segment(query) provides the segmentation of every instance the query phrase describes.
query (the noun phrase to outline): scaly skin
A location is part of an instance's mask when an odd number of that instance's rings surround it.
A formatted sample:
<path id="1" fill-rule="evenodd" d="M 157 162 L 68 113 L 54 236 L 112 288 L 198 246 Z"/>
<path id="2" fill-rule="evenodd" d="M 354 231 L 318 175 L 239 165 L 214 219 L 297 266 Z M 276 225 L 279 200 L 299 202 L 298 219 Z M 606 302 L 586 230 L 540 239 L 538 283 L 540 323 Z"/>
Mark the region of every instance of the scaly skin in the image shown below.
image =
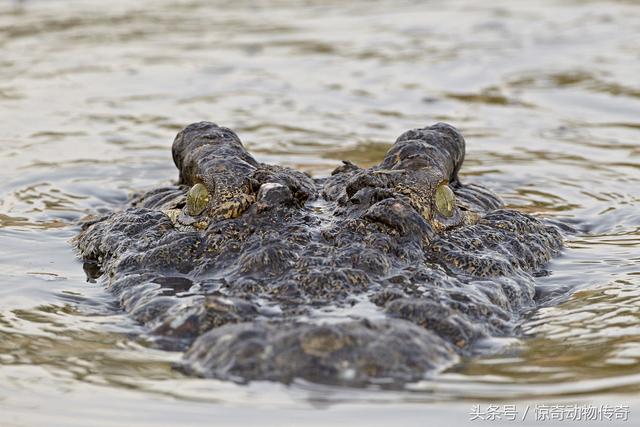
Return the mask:
<path id="1" fill-rule="evenodd" d="M 465 140 L 455 128 L 442 123 L 402 134 L 379 165 L 366 170 L 346 161 L 327 178 L 314 179 L 292 169 L 258 163 L 244 148 L 234 131 L 203 121 L 189 126 L 178 134 L 173 145 L 173 158 L 180 172 L 178 185 L 155 190 L 135 198 L 126 209 L 85 224 L 76 242 L 85 263 L 104 275 L 101 279 L 119 299 L 124 309 L 148 328 L 160 347 L 186 350 L 181 369 L 197 375 L 240 381 L 263 379 L 287 382 L 299 377 L 316 382 L 357 386 L 371 384 L 402 385 L 446 368 L 470 353 L 474 343 L 485 337 L 510 335 L 525 311 L 535 308 L 533 275 L 562 248 L 562 236 L 555 228 L 527 215 L 503 208 L 498 197 L 478 185 L 463 185 L 457 177 L 465 155 Z M 189 216 L 186 193 L 198 182 L 207 188 L 208 202 L 200 215 Z M 444 184 L 455 192 L 456 205 L 446 216 L 436 206 L 435 191 Z"/>

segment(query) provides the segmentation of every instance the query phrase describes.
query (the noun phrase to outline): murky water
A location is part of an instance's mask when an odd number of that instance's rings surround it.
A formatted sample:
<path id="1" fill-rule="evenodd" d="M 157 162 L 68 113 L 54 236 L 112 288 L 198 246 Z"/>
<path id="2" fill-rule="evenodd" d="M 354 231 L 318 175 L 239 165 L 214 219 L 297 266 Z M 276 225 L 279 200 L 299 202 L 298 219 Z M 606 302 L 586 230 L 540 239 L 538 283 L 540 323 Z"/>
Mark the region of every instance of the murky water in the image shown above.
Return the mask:
<path id="1" fill-rule="evenodd" d="M 97 426 L 148 425 L 324 425 L 341 421 L 356 425 L 483 424 L 469 421 L 472 405 L 517 403 L 519 410 L 536 403 L 630 405 L 629 424 L 640 421 L 640 31 L 640 3 L 633 1 L 355 1 L 351 2 L 266 0 L 261 2 L 157 1 L 1 1 L 0 17 L 0 425 Z M 169 182 L 177 177 L 170 156 L 170 143 L 180 127 L 198 120 L 212 120 L 235 129 L 259 160 L 295 166 L 317 175 L 327 174 L 344 157 L 364 165 L 379 161 L 391 142 L 404 130 L 444 120 L 462 129 L 469 144 L 463 179 L 484 184 L 500 193 L 511 206 L 572 224 L 579 232 L 570 238 L 564 255 L 549 266 L 552 273 L 538 282 L 550 302 L 521 327 L 524 338 L 510 341 L 500 354 L 473 359 L 405 392 L 336 389 L 301 383 L 288 387 L 263 382 L 244 386 L 184 377 L 170 368 L 181 355 L 150 349 L 138 335 L 142 330 L 119 311 L 116 303 L 98 284 L 88 284 L 68 241 L 77 231 L 75 222 L 88 212 L 122 205 L 130 192 Z"/>

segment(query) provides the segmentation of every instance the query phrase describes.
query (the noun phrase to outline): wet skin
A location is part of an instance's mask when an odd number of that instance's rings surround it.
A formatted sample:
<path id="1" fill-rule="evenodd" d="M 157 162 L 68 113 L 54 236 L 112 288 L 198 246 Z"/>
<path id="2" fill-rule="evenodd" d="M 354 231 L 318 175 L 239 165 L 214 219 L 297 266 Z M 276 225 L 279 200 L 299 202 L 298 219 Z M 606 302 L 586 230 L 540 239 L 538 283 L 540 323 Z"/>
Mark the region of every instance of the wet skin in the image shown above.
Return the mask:
<path id="1" fill-rule="evenodd" d="M 176 137 L 171 151 L 180 176 L 178 184 L 136 196 L 125 209 L 85 223 L 75 242 L 86 265 L 118 297 L 124 310 L 147 326 L 156 343 L 163 348 L 186 350 L 180 369 L 192 374 L 238 381 L 262 379 L 289 382 L 297 378 L 324 383 L 360 386 L 370 384 L 400 385 L 417 380 L 457 363 L 482 338 L 512 335 L 524 313 L 536 307 L 534 276 L 562 249 L 562 236 L 553 225 L 504 207 L 498 197 L 482 186 L 461 183 L 458 176 L 465 154 L 465 140 L 455 128 L 443 123 L 402 133 L 379 165 L 365 169 L 346 161 L 328 177 L 316 179 L 289 168 L 259 163 L 246 151 L 235 132 L 205 121 L 186 126 Z"/>

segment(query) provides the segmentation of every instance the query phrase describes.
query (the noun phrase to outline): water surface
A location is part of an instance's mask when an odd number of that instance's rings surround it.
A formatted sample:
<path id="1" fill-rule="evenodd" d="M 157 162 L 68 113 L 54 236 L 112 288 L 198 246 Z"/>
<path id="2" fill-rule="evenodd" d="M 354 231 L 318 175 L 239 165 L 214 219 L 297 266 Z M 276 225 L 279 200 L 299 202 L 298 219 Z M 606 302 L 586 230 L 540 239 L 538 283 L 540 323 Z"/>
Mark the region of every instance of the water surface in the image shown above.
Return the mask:
<path id="1" fill-rule="evenodd" d="M 173 425 L 319 425 L 347 422 L 354 426 L 466 424 L 473 404 L 629 404 L 631 422 L 640 420 L 640 78 L 640 3 L 633 1 L 351 1 L 166 1 L 1 1 L 0 12 L 0 425 L 72 426 Z M 335 389 L 300 383 L 289 386 L 261 382 L 245 386 L 184 377 L 170 368 L 181 354 L 151 349 L 139 335 L 143 330 L 119 311 L 116 301 L 97 284 L 88 283 L 68 240 L 77 232 L 76 221 L 87 213 L 118 208 L 131 192 L 168 183 L 177 178 L 169 150 L 175 133 L 191 121 L 210 120 L 235 129 L 258 160 L 292 166 L 321 177 L 346 158 L 365 166 L 379 161 L 395 138 L 405 130 L 445 120 L 463 130 L 468 148 L 462 179 L 487 185 L 502 195 L 509 206 L 572 225 L 578 232 L 568 237 L 566 252 L 549 265 L 550 275 L 539 279 L 538 289 L 548 302 L 522 325 L 522 338 L 504 341 L 499 353 L 472 359 L 404 392 Z"/>

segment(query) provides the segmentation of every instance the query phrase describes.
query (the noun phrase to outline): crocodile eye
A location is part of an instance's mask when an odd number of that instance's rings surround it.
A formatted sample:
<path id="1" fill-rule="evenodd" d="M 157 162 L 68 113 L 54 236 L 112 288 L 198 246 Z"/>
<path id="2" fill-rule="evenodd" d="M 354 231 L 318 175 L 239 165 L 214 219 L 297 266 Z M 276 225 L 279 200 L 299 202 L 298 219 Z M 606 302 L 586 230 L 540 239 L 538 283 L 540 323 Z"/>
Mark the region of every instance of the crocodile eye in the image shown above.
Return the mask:
<path id="1" fill-rule="evenodd" d="M 455 195 L 448 185 L 445 183 L 441 183 L 437 188 L 435 194 L 435 204 L 437 209 L 440 214 L 446 217 L 451 217 L 453 214 L 456 206 Z"/>
<path id="2" fill-rule="evenodd" d="M 209 193 L 206 187 L 202 183 L 197 183 L 190 189 L 187 195 L 187 210 L 189 215 L 194 216 L 200 215 L 205 209 L 208 203 L 210 198 Z"/>

